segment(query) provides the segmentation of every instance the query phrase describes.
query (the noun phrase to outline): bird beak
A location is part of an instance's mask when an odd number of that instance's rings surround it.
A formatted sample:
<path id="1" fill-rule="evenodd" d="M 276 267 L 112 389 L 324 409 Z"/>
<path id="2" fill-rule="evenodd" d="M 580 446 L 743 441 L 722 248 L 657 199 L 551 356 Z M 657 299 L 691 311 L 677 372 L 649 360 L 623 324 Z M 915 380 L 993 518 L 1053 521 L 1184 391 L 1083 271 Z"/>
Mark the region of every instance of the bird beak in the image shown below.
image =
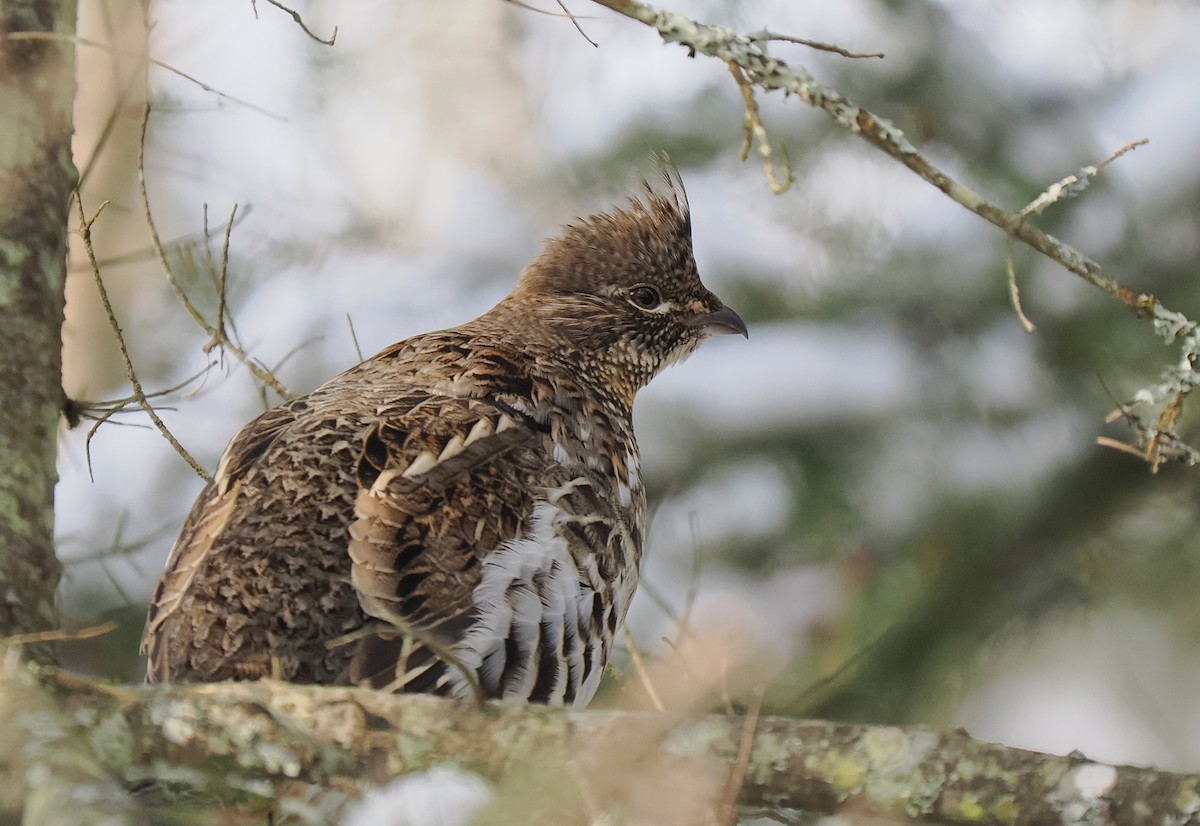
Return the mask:
<path id="1" fill-rule="evenodd" d="M 739 334 L 748 339 L 748 330 L 742 318 L 732 309 L 723 305 L 718 311 L 699 316 L 692 320 L 692 325 L 698 327 L 707 335 L 718 335 Z"/>

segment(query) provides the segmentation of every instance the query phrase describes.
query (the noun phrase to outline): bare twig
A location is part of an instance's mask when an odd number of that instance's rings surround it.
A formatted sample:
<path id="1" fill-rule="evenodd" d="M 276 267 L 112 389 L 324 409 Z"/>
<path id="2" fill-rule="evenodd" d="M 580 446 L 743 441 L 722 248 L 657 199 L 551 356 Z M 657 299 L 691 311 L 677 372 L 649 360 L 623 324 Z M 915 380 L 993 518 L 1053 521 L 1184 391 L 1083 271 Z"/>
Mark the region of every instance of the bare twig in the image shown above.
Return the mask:
<path id="1" fill-rule="evenodd" d="M 557 5 L 561 8 L 565 16 L 568 17 L 580 35 L 592 46 L 598 48 L 598 44 L 594 41 L 585 33 L 576 17 L 566 6 L 563 0 L 556 0 Z"/>
<path id="2" fill-rule="evenodd" d="M 749 34 L 750 39 L 761 42 L 768 41 L 776 41 L 792 43 L 806 46 L 818 50 L 834 53 L 844 57 L 853 59 L 872 58 L 885 58 L 884 52 L 858 53 L 851 52 L 841 47 L 831 44 L 799 37 L 775 33 L 763 29 L 763 31 Z"/>
<path id="3" fill-rule="evenodd" d="M 156 258 L 156 253 L 152 246 L 147 245 L 139 248 L 105 257 L 98 257 L 98 263 L 102 270 Z M 187 247 L 211 240 L 212 236 L 208 231 L 185 233 L 163 241 L 163 247 L 168 250 Z M 234 228 L 238 228 L 252 212 L 252 205 L 248 204 L 244 206 L 239 205 L 238 213 Z M 73 264 L 70 268 L 71 273 L 88 270 L 87 264 Z M 216 284 L 214 279 L 214 289 Z"/>
<path id="4" fill-rule="evenodd" d="M 1013 237 L 1009 235 L 1006 239 L 1006 262 L 1007 284 L 1011 303 L 1020 323 L 1025 331 L 1029 333 L 1035 332 L 1036 328 L 1026 315 L 1022 306 L 1013 256 Z"/>
<path id="5" fill-rule="evenodd" d="M 34 40 L 66 42 L 81 46 L 100 49 L 114 54 L 139 58 L 147 63 L 168 71 L 190 82 L 209 93 L 277 120 L 286 121 L 285 117 L 258 105 L 224 92 L 169 64 L 142 53 L 125 50 L 75 35 L 53 32 L 26 31 L 24 32 L 0 33 L 0 38 L 19 41 L 30 41 Z"/>
<path id="6" fill-rule="evenodd" d="M 104 202 L 92 218 L 88 219 L 85 213 L 80 193 L 76 191 L 75 195 L 80 221 L 79 232 L 89 261 L 92 267 L 93 277 L 111 328 L 116 338 L 127 376 L 133 389 L 133 395 L 137 403 L 163 436 L 198 475 L 206 481 L 211 481 L 211 475 L 198 463 L 169 430 L 159 416 L 144 392 L 132 364 L 121 329 L 105 287 L 96 261 L 91 235 L 91 227 L 108 202 Z"/>
<path id="7" fill-rule="evenodd" d="M 1175 426 L 1182 412 L 1185 395 L 1184 391 L 1176 391 L 1167 401 L 1157 415 L 1153 426 L 1147 425 L 1143 419 L 1132 410 L 1132 405 L 1121 404 L 1105 418 L 1107 424 L 1122 418 L 1136 434 L 1138 444 L 1134 445 L 1106 436 L 1097 437 L 1096 444 L 1134 456 L 1148 463 L 1152 473 L 1157 474 L 1167 460 L 1179 461 L 1191 466 L 1200 463 L 1200 452 L 1180 440 L 1175 431 Z M 1156 402 L 1147 391 L 1141 391 L 1133 404 L 1152 404 Z M 1113 398 L 1102 379 L 1101 384 L 1107 394 Z"/>
<path id="8" fill-rule="evenodd" d="M 358 340 L 356 334 L 352 319 L 348 311 L 346 314 L 346 319 L 353 345 L 359 362 L 364 360 L 363 354 Z"/>
<path id="9" fill-rule="evenodd" d="M 318 36 L 308 28 L 300 14 L 277 0 L 265 0 L 271 5 L 290 15 L 297 25 L 302 29 L 304 33 L 317 42 L 330 47 L 334 46 L 338 32 L 338 27 L 334 25 L 331 36 L 327 39 L 324 39 Z M 251 0 L 255 15 L 257 19 L 257 8 L 255 0 Z"/>
<path id="10" fill-rule="evenodd" d="M 136 555 L 150 546 L 161 543 L 164 536 L 174 525 L 165 523 L 135 539 L 127 539 L 124 534 L 129 514 L 123 511 L 118 517 L 117 526 L 108 544 L 102 547 L 91 547 L 83 553 L 64 553 L 62 560 L 68 571 L 74 567 L 97 563 L 102 564 L 111 559 L 124 559 L 136 570 L 140 570 Z M 84 544 L 86 549 L 90 544 L 90 538 L 86 541 L 78 535 L 67 535 L 56 538 L 60 549 L 75 544 Z"/>
<path id="11" fill-rule="evenodd" d="M 144 217 L 151 236 L 152 245 L 161 268 L 174 294 L 196 324 L 217 343 L 210 342 L 206 347 L 219 346 L 229 351 L 263 384 L 270 387 L 283 398 L 289 399 L 295 397 L 278 379 L 274 374 L 255 359 L 250 358 L 238 344 L 231 340 L 224 329 L 215 327 L 207 321 L 182 289 L 169 262 L 154 221 L 147 192 L 145 169 L 145 148 L 147 127 L 152 108 L 148 100 L 144 108 L 138 148 L 138 178 Z"/>
<path id="12" fill-rule="evenodd" d="M 605 19 L 597 16 L 576 15 L 570 12 L 556 12 L 541 8 L 525 2 L 522 0 L 505 0 L 505 2 L 531 12 L 552 17 L 565 18 L 569 17 L 575 20 L 598 20 Z"/>
<path id="13" fill-rule="evenodd" d="M 119 399 L 103 400 L 72 400 L 71 404 L 79 418 L 96 419 L 95 411 L 114 413 L 123 412 L 131 405 L 136 404 L 136 398 L 131 395 Z M 210 364 L 178 383 L 164 389 L 145 394 L 148 399 L 160 398 L 178 391 L 201 378 L 214 366 Z"/>
<path id="14" fill-rule="evenodd" d="M 218 302 L 218 313 L 215 327 L 217 331 L 224 331 L 227 303 L 226 294 L 230 239 L 239 206 L 235 203 L 227 222 L 223 241 L 221 261 L 219 272 L 219 278 L 217 286 Z M 215 336 L 210 346 L 220 346 L 219 340 Z"/>
<path id="15" fill-rule="evenodd" d="M 131 408 L 140 408 L 139 401 L 135 393 L 120 399 L 98 401 L 70 400 L 68 418 L 70 427 L 76 427 L 83 418 L 95 422 L 85 437 L 85 456 L 90 478 L 94 480 L 94 476 L 90 448 L 92 440 L 102 425 L 108 423 L 115 415 L 131 412 Z M 175 392 L 204 376 L 214 366 L 211 362 L 206 367 L 174 386 L 143 395 L 147 399 L 159 398 Z M 166 410 L 171 408 L 159 407 L 158 409 Z M 126 424 L 115 421 L 114 424 Z"/>
<path id="16" fill-rule="evenodd" d="M 114 399 L 99 401 L 71 400 L 70 404 L 73 417 L 72 427 L 77 426 L 82 419 L 87 419 L 96 423 L 88 428 L 88 436 L 84 440 L 84 455 L 88 464 L 88 478 L 95 480 L 91 464 L 91 440 L 102 425 L 110 423 L 115 415 L 132 412 L 140 407 L 137 394 L 132 394 L 120 399 Z M 142 394 L 147 400 L 169 395 L 204 377 L 214 365 L 210 363 L 202 369 L 169 388 Z M 114 420 L 112 424 L 139 427 L 146 426 Z M 169 411 L 173 407 L 155 407 L 161 411 Z"/>

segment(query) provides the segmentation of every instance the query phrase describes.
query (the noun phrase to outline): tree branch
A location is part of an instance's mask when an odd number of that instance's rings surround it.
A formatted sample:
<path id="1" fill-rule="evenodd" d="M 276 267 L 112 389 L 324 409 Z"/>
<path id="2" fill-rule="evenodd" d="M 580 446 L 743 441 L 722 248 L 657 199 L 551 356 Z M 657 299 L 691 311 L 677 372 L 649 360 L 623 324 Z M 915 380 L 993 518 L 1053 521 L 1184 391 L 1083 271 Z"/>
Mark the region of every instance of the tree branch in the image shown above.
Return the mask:
<path id="1" fill-rule="evenodd" d="M 1102 764 L 1077 756 L 1052 756 L 975 741 L 964 732 L 938 733 L 920 728 L 879 727 L 763 717 L 751 724 L 740 716 L 608 711 L 576 711 L 455 702 L 426 696 L 398 696 L 365 689 L 300 686 L 270 682 L 183 686 L 115 686 L 55 671 L 10 667 L 0 679 L 0 693 L 30 707 L 15 715 L 3 770 L 10 778 L 35 777 L 28 765 L 48 754 L 44 731 L 57 730 L 55 761 L 72 761 L 111 793 L 116 777 L 135 785 L 183 786 L 230 803 L 257 799 L 264 805 L 293 781 L 365 792 L 400 775 L 450 762 L 496 783 L 501 802 L 517 777 L 527 804 L 533 782 L 540 793 L 552 791 L 558 806 L 583 779 L 607 806 L 628 806 L 669 775 L 712 778 L 697 795 L 714 812 L 728 793 L 719 778 L 741 775 L 738 806 L 833 813 L 847 810 L 952 824 L 1145 823 L 1200 824 L 1200 776 Z M 80 755 L 66 755 L 66 744 L 74 744 Z"/>
<path id="2" fill-rule="evenodd" d="M 1200 330 L 1197 323 L 1161 305 L 1152 294 L 1137 292 L 1106 275 L 1098 263 L 1027 221 L 1028 212 L 1036 211 L 1040 201 L 1014 213 L 988 201 L 928 161 L 893 123 L 857 105 L 832 88 L 819 84 L 807 70 L 767 54 L 760 35 L 742 35 L 720 26 L 697 22 L 685 15 L 636 0 L 592 0 L 598 4 L 655 29 L 664 42 L 681 44 L 692 54 L 703 54 L 740 68 L 750 83 L 768 91 L 777 89 L 829 114 L 837 123 L 900 162 L 956 202 L 1129 307 L 1141 317 L 1152 317 L 1156 333 L 1168 344 L 1180 341 L 1181 359 L 1163 371 L 1158 383 L 1135 393 L 1135 402 L 1151 407 L 1167 405 L 1151 424 L 1131 416 L 1147 459 L 1155 470 L 1164 456 L 1192 465 L 1200 463 L 1200 452 L 1181 441 L 1172 427 L 1184 399 L 1200 381 Z M 1085 167 L 1084 178 L 1090 178 L 1097 170 Z M 1113 156 L 1110 160 L 1141 142 L 1135 142 Z M 1015 284 L 1015 275 L 1009 274 L 1009 284 Z"/>

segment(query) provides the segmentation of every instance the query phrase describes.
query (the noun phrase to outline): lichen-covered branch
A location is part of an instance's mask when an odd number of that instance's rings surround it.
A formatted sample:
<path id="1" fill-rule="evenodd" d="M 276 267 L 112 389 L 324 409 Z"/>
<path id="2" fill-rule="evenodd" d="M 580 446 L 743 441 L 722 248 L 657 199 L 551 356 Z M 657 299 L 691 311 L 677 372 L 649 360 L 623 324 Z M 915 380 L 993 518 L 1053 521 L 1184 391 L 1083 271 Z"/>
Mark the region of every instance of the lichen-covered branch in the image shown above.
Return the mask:
<path id="1" fill-rule="evenodd" d="M 592 0 L 598 4 L 655 29 L 664 42 L 681 44 L 692 54 L 703 54 L 740 68 L 750 83 L 764 90 L 779 90 L 829 114 L 836 122 L 906 166 L 948 197 L 1129 307 L 1143 317 L 1154 317 L 1156 331 L 1169 343 L 1180 341 L 1182 353 L 1176 365 L 1164 372 L 1157 383 L 1135 394 L 1136 403 L 1144 407 L 1164 409 L 1149 420 L 1135 418 L 1130 410 L 1125 411 L 1139 437 L 1139 445 L 1154 469 L 1166 457 L 1192 465 L 1200 463 L 1200 452 L 1183 443 L 1171 427 L 1186 396 L 1200 381 L 1200 356 L 1194 345 L 1196 324 L 1161 305 L 1152 295 L 1134 290 L 1105 274 L 1099 264 L 1073 247 L 1044 232 L 1028 221 L 1030 208 L 1012 212 L 985 199 L 928 161 L 893 123 L 857 105 L 830 87 L 820 84 L 807 70 L 766 53 L 762 36 L 740 34 L 720 26 L 698 22 L 683 14 L 636 0 Z M 1177 319 L 1190 329 L 1184 335 L 1166 336 L 1162 322 Z"/>
<path id="2" fill-rule="evenodd" d="M 56 628 L 55 591 L 61 571 L 53 547 L 53 512 L 57 427 L 64 396 L 61 386 L 61 330 L 63 321 L 68 199 L 78 177 L 70 155 L 74 90 L 74 48 L 69 42 L 19 42 L 0 38 L 0 341 L 0 395 L 5 401 L 0 423 L 0 636 Z M 0 3 L 0 33 L 66 33 L 74 30 L 76 7 L 74 0 L 50 0 L 42 3 Z M 49 659 L 52 651 L 44 645 L 34 650 L 34 656 Z"/>
<path id="3" fill-rule="evenodd" d="M 111 795 L 119 780 L 132 787 L 187 788 L 224 803 L 271 800 L 296 781 L 363 793 L 403 774 L 450 763 L 489 779 L 504 806 L 506 790 L 525 805 L 583 806 L 589 800 L 633 812 L 649 791 L 667 795 L 666 777 L 701 779 L 676 807 L 721 806 L 727 776 L 740 776 L 739 807 L 865 812 L 918 821 L 1008 825 L 1056 823 L 1200 824 L 1200 777 L 1098 763 L 1079 757 L 1051 756 L 980 742 L 961 732 L 939 733 L 919 728 L 877 727 L 763 717 L 750 727 L 741 716 L 604 711 L 568 712 L 555 709 L 462 703 L 424 696 L 396 696 L 364 689 L 313 687 L 268 682 L 190 686 L 114 686 L 56 672 L 10 667 L 0 681 L 0 710 L 20 702 L 37 713 L 3 715 L 9 742 L 0 775 L 23 780 L 25 800 L 41 799 L 36 778 L 62 777 L 61 766 L 69 766 L 91 795 Z M 556 822 L 571 822 L 564 809 Z M 12 812 L 15 800 L 2 801 Z"/>

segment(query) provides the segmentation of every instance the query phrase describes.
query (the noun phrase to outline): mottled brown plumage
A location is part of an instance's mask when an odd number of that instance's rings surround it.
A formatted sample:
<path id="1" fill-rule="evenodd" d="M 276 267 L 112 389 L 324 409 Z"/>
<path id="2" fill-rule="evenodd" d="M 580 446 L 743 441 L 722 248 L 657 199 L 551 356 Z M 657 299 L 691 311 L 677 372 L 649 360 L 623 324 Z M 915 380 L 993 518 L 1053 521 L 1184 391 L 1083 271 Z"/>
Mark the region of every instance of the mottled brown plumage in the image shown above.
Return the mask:
<path id="1" fill-rule="evenodd" d="M 144 637 L 149 681 L 278 678 L 299 682 L 364 684 L 386 689 L 582 705 L 592 697 L 636 585 L 644 537 L 645 504 L 631 414 L 635 393 L 665 366 L 686 356 L 710 333 L 746 332 L 740 318 L 700 284 L 692 254 L 690 220 L 681 185 L 664 175 L 665 184 L 614 210 L 568 226 L 525 270 L 513 292 L 489 312 L 458 328 L 419 335 L 393 345 L 305 396 L 266 412 L 237 433 L 184 525 L 154 595 Z"/>

